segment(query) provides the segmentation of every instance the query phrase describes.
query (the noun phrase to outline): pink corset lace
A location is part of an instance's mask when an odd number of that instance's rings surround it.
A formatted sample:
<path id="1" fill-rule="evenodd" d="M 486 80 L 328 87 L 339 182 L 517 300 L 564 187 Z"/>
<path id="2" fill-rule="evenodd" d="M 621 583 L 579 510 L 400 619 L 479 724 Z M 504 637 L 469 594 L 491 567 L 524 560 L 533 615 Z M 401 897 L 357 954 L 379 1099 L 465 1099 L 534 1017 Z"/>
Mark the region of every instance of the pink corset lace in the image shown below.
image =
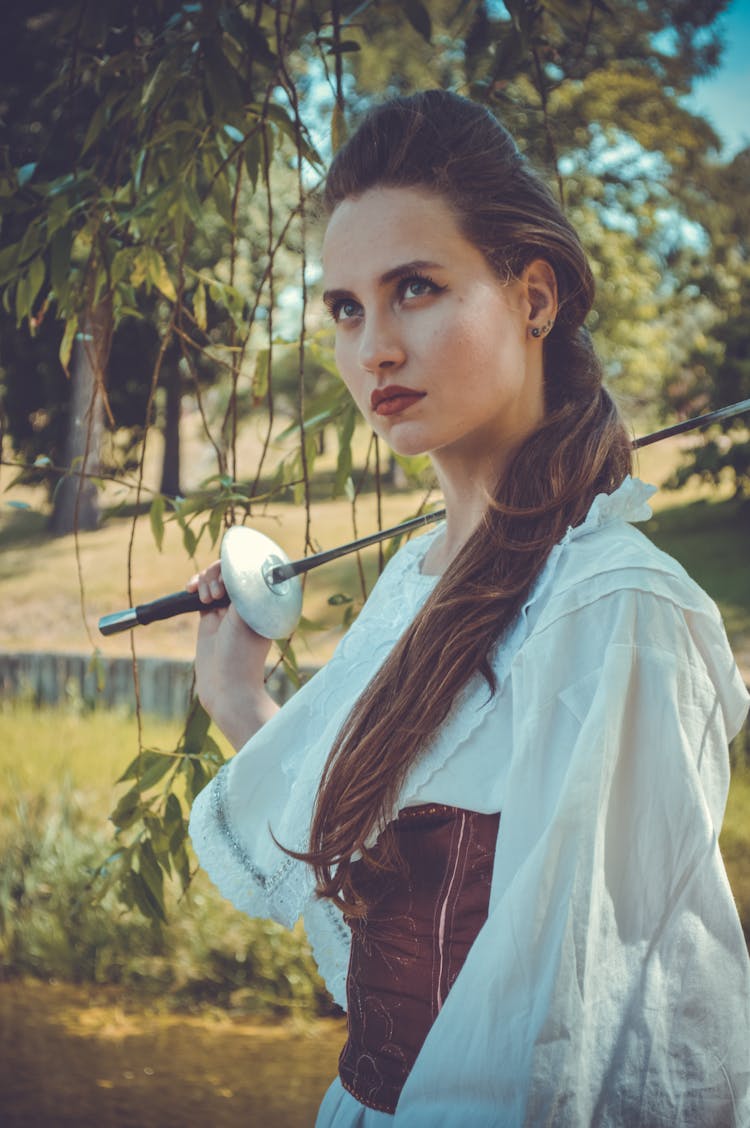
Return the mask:
<path id="1" fill-rule="evenodd" d="M 436 804 L 402 809 L 393 826 L 405 865 L 405 873 L 374 874 L 358 862 L 355 866 L 355 879 L 369 898 L 378 897 L 365 918 L 346 918 L 353 934 L 347 982 L 348 1038 L 338 1063 L 341 1082 L 360 1102 L 372 1108 L 392 1113 L 415 1059 L 487 916 L 499 813 L 489 815 Z"/>

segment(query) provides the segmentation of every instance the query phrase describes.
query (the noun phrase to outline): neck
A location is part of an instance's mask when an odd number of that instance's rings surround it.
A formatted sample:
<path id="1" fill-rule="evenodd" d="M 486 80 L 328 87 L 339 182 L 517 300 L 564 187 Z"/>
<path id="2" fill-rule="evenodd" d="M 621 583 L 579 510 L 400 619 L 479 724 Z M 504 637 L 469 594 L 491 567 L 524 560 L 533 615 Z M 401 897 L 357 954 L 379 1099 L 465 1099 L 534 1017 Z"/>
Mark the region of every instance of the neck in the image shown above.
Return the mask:
<path id="1" fill-rule="evenodd" d="M 437 454 L 432 456 L 433 465 L 444 500 L 446 513 L 446 527 L 444 536 L 437 541 L 425 560 L 425 571 L 434 574 L 442 574 L 462 549 L 482 520 L 490 498 L 494 495 L 499 475 L 502 471 L 495 461 L 485 466 L 477 466 L 475 462 L 470 469 L 461 461 L 454 465 Z"/>

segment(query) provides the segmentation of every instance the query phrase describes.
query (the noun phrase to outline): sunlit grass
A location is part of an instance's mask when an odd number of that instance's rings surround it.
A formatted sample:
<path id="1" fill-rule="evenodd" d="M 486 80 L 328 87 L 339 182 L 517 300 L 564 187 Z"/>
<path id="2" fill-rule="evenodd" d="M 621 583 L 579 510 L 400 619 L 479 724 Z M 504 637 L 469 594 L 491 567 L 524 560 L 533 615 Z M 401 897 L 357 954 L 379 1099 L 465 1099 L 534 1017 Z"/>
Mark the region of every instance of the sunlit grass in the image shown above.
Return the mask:
<path id="1" fill-rule="evenodd" d="M 87 808 L 105 818 L 114 805 L 114 782 L 133 758 L 137 749 L 137 727 L 135 718 L 115 712 L 80 713 L 72 709 L 46 710 L 21 703 L 3 703 L 0 711 L 3 739 L 0 743 L 0 784 L 5 801 L 12 795 L 51 793 L 68 788 L 84 794 Z M 168 722 L 149 717 L 144 719 L 143 741 L 148 747 L 174 748 L 181 729 L 180 721 Z"/>
<path id="2" fill-rule="evenodd" d="M 720 840 L 720 844 L 728 875 L 748 942 L 750 945 L 750 759 L 742 755 L 734 767 L 726 811 Z"/>

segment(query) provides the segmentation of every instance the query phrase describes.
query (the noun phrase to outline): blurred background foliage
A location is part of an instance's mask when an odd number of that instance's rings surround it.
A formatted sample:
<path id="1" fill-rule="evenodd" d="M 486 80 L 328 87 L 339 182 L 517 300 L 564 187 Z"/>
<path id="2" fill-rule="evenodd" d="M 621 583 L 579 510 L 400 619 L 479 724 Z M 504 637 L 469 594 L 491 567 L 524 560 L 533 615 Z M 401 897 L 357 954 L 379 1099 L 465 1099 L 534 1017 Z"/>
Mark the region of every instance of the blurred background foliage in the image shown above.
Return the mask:
<path id="1" fill-rule="evenodd" d="M 546 173 L 591 253 L 599 291 L 590 322 L 612 389 L 633 424 L 642 428 L 750 396 L 750 221 L 745 203 L 750 149 L 725 159 L 710 124 L 685 108 L 684 98 L 721 58 L 718 22 L 728 0 L 401 0 L 316 0 L 312 3 L 226 0 L 5 0 L 0 58 L 0 383 L 3 459 L 15 481 L 47 483 L 50 527 L 56 535 L 98 527 L 111 480 L 127 487 L 121 513 L 148 510 L 157 546 L 169 521 L 182 529 L 187 572 L 201 536 L 215 544 L 226 526 L 291 499 L 306 510 L 303 552 L 318 547 L 310 503 L 317 458 L 336 443 L 332 491 L 356 501 L 365 476 L 378 494 L 403 477 L 430 491 L 423 460 L 391 462 L 372 439 L 362 465 L 354 465 L 355 412 L 335 374 L 330 329 L 320 309 L 316 194 L 328 159 L 375 99 L 423 87 L 446 86 L 484 102 L 513 131 L 526 154 Z M 138 727 L 137 747 L 116 812 L 117 849 L 97 872 L 102 898 L 108 887 L 154 922 L 165 921 L 170 877 L 184 890 L 192 878 L 185 833 L 188 802 L 224 760 L 200 707 L 194 704 L 180 739 L 168 753 L 149 747 Z M 673 484 L 729 476 L 739 497 L 750 489 L 750 445 L 740 420 L 713 431 L 674 475 Z M 199 414 L 213 470 L 187 489 L 182 438 L 186 407 Z M 144 478 L 145 456 L 156 431 L 164 438 L 159 485 Z M 240 460 L 238 438 L 250 421 L 262 435 L 253 465 Z M 285 643 L 280 658 L 297 677 L 294 647 Z"/>

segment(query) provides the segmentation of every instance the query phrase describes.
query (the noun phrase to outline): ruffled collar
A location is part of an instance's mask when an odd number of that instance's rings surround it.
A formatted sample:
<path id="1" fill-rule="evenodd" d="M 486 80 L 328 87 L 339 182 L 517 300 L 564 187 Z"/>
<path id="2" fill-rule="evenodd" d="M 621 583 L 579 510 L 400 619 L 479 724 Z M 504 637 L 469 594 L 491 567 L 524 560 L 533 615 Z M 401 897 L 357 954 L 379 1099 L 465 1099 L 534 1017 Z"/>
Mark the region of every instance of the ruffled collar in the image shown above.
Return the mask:
<path id="1" fill-rule="evenodd" d="M 560 546 L 600 529 L 616 521 L 636 523 L 651 519 L 652 511 L 648 501 L 657 491 L 657 487 L 628 475 L 612 494 L 600 493 L 594 498 L 585 519 L 580 525 L 569 528 L 560 542 Z M 435 582 L 439 577 L 434 574 L 421 572 L 424 558 L 433 539 L 444 531 L 446 523 L 440 522 L 427 532 L 406 544 L 402 550 L 403 560 L 414 566 L 414 572 L 422 579 Z"/>
<path id="2" fill-rule="evenodd" d="M 656 487 L 628 475 L 617 489 L 610 494 L 602 493 L 594 498 L 585 520 L 581 525 L 569 529 L 566 539 L 575 539 L 597 530 L 615 521 L 640 522 L 648 520 L 653 514 L 648 501 L 658 491 Z"/>

